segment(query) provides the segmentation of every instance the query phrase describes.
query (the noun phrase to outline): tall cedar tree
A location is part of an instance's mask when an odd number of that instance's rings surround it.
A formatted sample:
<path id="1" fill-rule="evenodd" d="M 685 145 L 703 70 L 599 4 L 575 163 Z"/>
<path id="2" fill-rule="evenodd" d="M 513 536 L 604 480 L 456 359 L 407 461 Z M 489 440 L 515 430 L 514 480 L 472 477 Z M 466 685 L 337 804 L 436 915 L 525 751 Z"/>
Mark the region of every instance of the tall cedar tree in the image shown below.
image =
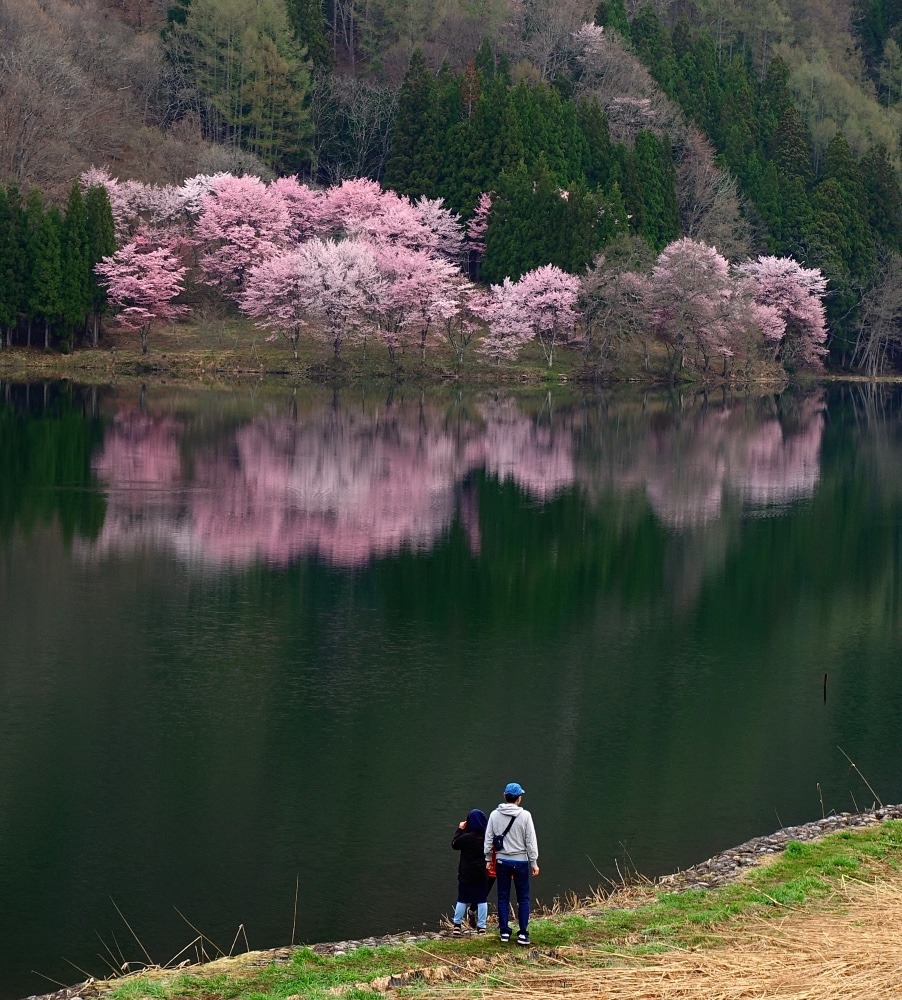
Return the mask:
<path id="1" fill-rule="evenodd" d="M 60 290 L 61 298 L 60 309 L 62 324 L 61 338 L 65 348 L 71 349 L 76 332 L 84 332 L 91 305 L 92 272 L 89 260 L 87 230 L 87 220 L 84 201 L 80 186 L 75 181 L 70 191 L 61 236 L 61 281 Z"/>
<path id="2" fill-rule="evenodd" d="M 636 172 L 641 179 L 642 199 L 642 212 L 640 234 L 654 249 L 660 251 L 679 234 L 679 216 L 675 190 L 674 168 L 669 138 L 665 135 L 660 139 L 650 130 L 642 130 L 636 135 L 635 150 Z"/>
<path id="3" fill-rule="evenodd" d="M 399 193 L 417 197 L 424 193 L 431 187 L 438 172 L 436 160 L 437 156 L 432 129 L 428 127 L 433 103 L 434 79 L 426 64 L 422 51 L 418 47 L 412 54 L 399 96 L 398 109 L 391 141 L 391 154 L 386 164 L 384 181 L 386 186 Z"/>
<path id="4" fill-rule="evenodd" d="M 101 186 L 91 186 L 85 196 L 86 228 L 88 261 L 91 275 L 90 292 L 90 309 L 92 320 L 92 345 L 98 347 L 99 335 L 100 317 L 107 308 L 107 297 L 105 288 L 98 282 L 94 268 L 105 258 L 116 252 L 115 226 L 112 211 L 106 189 Z"/>
<path id="5" fill-rule="evenodd" d="M 11 346 L 14 327 L 18 317 L 20 298 L 20 248 L 18 207 L 5 188 L 0 185 L 0 348 L 5 340 Z"/>
<path id="6" fill-rule="evenodd" d="M 330 70 L 332 63 L 332 55 L 328 37 L 326 20 L 321 0 L 286 0 L 286 10 L 298 43 L 306 49 L 307 56 L 315 67 L 320 70 Z"/>
<path id="7" fill-rule="evenodd" d="M 28 303 L 30 318 L 38 319 L 42 323 L 44 334 L 44 349 L 50 349 L 52 327 L 58 320 L 63 310 L 61 252 L 62 216 L 54 206 L 44 212 L 39 193 L 37 194 L 32 217 L 36 223 L 29 246 L 29 262 L 31 266 Z M 32 199 L 30 194 L 28 207 L 32 209 Z"/>
<path id="8" fill-rule="evenodd" d="M 624 0 L 602 0 L 597 7 L 594 20 L 596 24 L 615 30 L 628 41 L 631 36 L 630 25 Z"/>

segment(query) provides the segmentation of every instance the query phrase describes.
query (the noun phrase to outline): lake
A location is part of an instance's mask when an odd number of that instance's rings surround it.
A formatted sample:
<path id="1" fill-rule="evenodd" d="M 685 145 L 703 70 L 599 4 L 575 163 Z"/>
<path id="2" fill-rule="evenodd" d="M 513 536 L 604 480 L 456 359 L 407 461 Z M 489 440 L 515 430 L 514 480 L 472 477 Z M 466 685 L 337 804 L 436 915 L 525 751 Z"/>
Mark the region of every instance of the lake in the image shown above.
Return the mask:
<path id="1" fill-rule="evenodd" d="M 146 961 L 125 920 L 154 960 L 165 963 L 195 936 L 186 919 L 227 951 L 242 923 L 251 948 L 289 943 L 297 888 L 296 940 L 310 942 L 434 926 L 456 897 L 452 831 L 470 808 L 493 808 L 506 781 L 523 783 L 540 842 L 539 899 L 582 892 L 625 869 L 653 876 L 692 864 L 755 835 L 874 801 L 843 749 L 885 802 L 902 801 L 902 393 L 862 386 L 767 395 L 542 392 L 492 395 L 431 391 L 121 388 L 0 385 L 0 998 L 30 994 L 108 971 L 106 947 L 132 961 Z"/>

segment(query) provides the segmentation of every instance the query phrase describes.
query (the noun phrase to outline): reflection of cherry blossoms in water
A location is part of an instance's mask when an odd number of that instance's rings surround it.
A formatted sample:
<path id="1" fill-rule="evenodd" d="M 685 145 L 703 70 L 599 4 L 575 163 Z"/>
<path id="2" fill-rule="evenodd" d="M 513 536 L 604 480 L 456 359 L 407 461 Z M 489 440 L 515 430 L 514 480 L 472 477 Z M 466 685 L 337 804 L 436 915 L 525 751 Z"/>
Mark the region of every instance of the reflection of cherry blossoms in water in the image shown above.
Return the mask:
<path id="1" fill-rule="evenodd" d="M 590 496 L 606 489 L 643 489 L 659 519 L 679 529 L 702 525 L 720 516 L 725 494 L 754 505 L 774 505 L 812 494 L 818 478 L 818 456 L 823 427 L 822 405 L 817 399 L 803 403 L 788 430 L 770 410 L 764 416 L 749 406 L 708 407 L 641 417 L 624 440 L 616 413 L 585 423 L 580 411 L 530 416 L 510 401 L 482 404 L 473 419 L 426 405 L 361 408 L 320 407 L 298 417 L 269 412 L 212 441 L 189 448 L 184 435 L 191 421 L 129 409 L 118 413 L 93 464 L 96 474 L 109 488 L 107 516 L 99 539 L 83 546 L 94 554 L 143 548 L 168 550 L 188 561 L 215 566 L 246 566 L 258 561 L 278 565 L 313 556 L 346 568 L 406 550 L 425 551 L 433 547 L 458 519 L 473 555 L 482 550 L 478 496 L 472 474 L 480 469 L 496 480 L 513 482 L 528 496 L 544 504 L 578 483 Z"/>
<path id="2" fill-rule="evenodd" d="M 731 490 L 751 504 L 766 506 L 778 505 L 813 495 L 820 473 L 820 447 L 824 428 L 823 403 L 820 395 L 803 400 L 795 427 L 787 433 L 776 420 L 770 420 L 749 435 L 745 443 L 744 452 L 737 461 L 730 464 L 729 480 Z"/>
<path id="3" fill-rule="evenodd" d="M 449 527 L 455 514 L 455 486 L 460 477 L 458 458 L 450 437 L 435 426 L 414 422 L 349 420 L 330 410 L 322 420 L 301 424 L 275 417 L 254 421 L 237 431 L 233 455 L 210 451 L 199 460 L 190 505 L 195 539 L 205 558 L 215 563 L 243 564 L 258 560 L 280 564 L 313 554 L 338 565 L 351 566 L 403 549 L 430 549 Z"/>
<path id="4" fill-rule="evenodd" d="M 546 501 L 574 484 L 575 479 L 573 442 L 570 421 L 565 419 L 554 422 L 549 414 L 542 422 L 527 420 L 512 402 L 491 405 L 485 409 L 486 424 L 483 439 L 483 463 L 487 472 L 503 481 L 510 479 L 531 496 Z"/>
<path id="5" fill-rule="evenodd" d="M 615 479 L 615 485 L 630 487 L 643 486 L 654 511 L 661 520 L 673 528 L 687 529 L 708 523 L 721 515 L 725 496 L 732 496 L 743 503 L 758 506 L 775 506 L 813 495 L 819 476 L 819 454 L 824 424 L 822 399 L 818 396 L 805 399 L 792 426 L 784 426 L 773 413 L 762 418 L 741 405 L 711 409 L 706 407 L 670 421 L 635 444 L 633 458 Z"/>
<path id="6" fill-rule="evenodd" d="M 171 490 L 180 484 L 182 463 L 179 444 L 184 428 L 180 421 L 168 416 L 153 416 L 137 409 L 123 409 L 116 414 L 112 427 L 105 436 L 103 449 L 93 462 L 93 468 L 99 478 L 122 492 L 114 501 L 136 512 L 150 506 L 166 505 L 171 502 Z"/>

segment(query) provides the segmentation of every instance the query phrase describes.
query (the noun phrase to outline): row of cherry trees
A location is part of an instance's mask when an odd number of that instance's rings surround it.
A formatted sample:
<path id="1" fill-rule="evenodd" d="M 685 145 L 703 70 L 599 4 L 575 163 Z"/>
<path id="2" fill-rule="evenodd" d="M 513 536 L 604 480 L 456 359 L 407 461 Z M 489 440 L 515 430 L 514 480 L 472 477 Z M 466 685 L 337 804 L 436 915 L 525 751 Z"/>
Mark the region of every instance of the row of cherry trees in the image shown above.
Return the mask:
<path id="1" fill-rule="evenodd" d="M 406 350 L 417 350 L 424 359 L 429 347 L 445 340 L 460 363 L 470 343 L 496 362 L 515 360 L 529 342 L 537 341 L 550 368 L 559 343 L 589 346 L 615 329 L 663 343 L 672 371 L 693 366 L 709 371 L 717 358 L 726 370 L 734 357 L 818 367 L 826 334 L 822 299 L 827 283 L 817 270 L 804 269 L 789 258 L 762 257 L 733 267 L 713 248 L 686 238 L 667 245 L 649 271 L 608 268 L 603 257 L 584 279 L 547 265 L 487 289 L 474 281 L 491 211 L 491 195 L 483 195 L 467 226 L 438 199 L 411 200 L 361 178 L 320 191 L 287 176 L 267 184 L 255 177 L 224 174 L 193 177 L 177 188 L 118 181 L 95 169 L 82 176 L 83 186 L 103 185 L 113 209 L 120 249 L 96 267 L 123 326 L 139 331 L 144 352 L 152 322 L 173 319 L 186 312 L 185 291 L 192 282 L 212 286 L 276 338 L 284 336 L 297 356 L 302 335 L 327 343 L 337 359 L 345 343 L 382 343 L 393 360 Z"/>

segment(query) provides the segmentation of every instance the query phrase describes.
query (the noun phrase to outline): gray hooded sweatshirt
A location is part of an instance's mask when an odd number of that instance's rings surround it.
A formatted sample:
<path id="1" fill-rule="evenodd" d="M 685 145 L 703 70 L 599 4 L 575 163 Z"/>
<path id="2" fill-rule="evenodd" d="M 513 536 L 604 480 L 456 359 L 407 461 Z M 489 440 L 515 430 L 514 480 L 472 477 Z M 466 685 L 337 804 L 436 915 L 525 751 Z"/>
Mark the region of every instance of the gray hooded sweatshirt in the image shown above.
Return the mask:
<path id="1" fill-rule="evenodd" d="M 509 831 L 504 838 L 504 850 L 497 853 L 497 859 L 512 861 L 527 861 L 534 866 L 538 859 L 538 844 L 533 820 L 530 813 L 519 805 L 504 802 L 500 804 L 491 814 L 489 818 L 484 841 L 484 852 L 486 860 L 490 860 L 494 835 L 503 833 L 512 817 L 516 817 Z"/>

